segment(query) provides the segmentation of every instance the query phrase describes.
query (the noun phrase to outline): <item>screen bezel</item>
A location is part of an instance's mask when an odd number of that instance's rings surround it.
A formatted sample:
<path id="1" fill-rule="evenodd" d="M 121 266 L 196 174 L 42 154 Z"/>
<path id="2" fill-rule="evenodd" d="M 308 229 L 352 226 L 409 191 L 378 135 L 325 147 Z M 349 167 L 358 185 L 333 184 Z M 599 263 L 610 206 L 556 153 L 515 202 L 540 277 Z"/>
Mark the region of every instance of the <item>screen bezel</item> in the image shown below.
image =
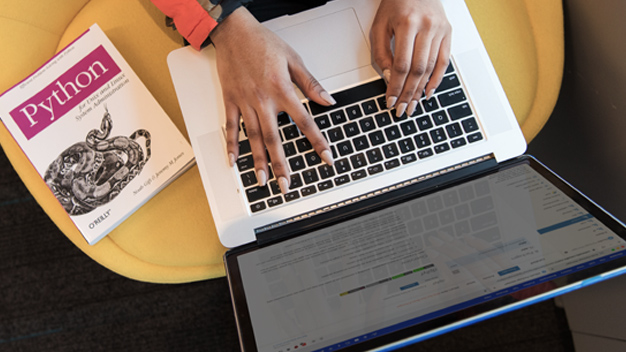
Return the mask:
<path id="1" fill-rule="evenodd" d="M 538 289 L 537 285 L 507 294 L 470 307 L 404 328 L 400 330 L 343 348 L 341 351 L 358 351 L 373 349 L 391 349 L 415 342 L 513 310 L 523 307 L 620 274 L 626 271 L 626 257 L 621 257 L 562 276 L 541 284 L 545 290 Z M 435 180 L 401 189 L 383 199 L 368 203 L 335 210 L 321 221 L 310 219 L 305 223 L 293 227 L 285 230 L 288 235 L 277 240 L 281 241 L 329 226 L 348 219 L 365 215 L 388 206 L 404 202 L 484 177 L 490 174 L 525 163 L 549 181 L 621 238 L 626 240 L 626 226 L 531 156 L 523 156 L 514 160 L 500 164 L 480 165 L 471 166 L 464 170 L 440 176 Z M 257 351 L 254 335 L 238 264 L 237 256 L 253 251 L 260 246 L 256 243 L 246 245 L 229 250 L 224 256 L 225 265 L 242 348 L 247 351 Z M 525 293 L 529 296 L 519 300 L 520 293 Z"/>

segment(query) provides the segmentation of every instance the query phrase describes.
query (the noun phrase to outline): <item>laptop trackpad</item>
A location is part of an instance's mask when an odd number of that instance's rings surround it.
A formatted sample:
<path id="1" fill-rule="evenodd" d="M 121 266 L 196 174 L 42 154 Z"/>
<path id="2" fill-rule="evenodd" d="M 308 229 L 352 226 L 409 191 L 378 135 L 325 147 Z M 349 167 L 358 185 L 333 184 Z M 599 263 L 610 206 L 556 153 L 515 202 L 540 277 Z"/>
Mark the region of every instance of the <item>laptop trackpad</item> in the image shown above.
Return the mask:
<path id="1" fill-rule="evenodd" d="M 371 56 L 365 35 L 354 11 L 350 8 L 307 21 L 276 31 L 279 36 L 295 49 L 302 58 L 306 66 L 316 79 L 320 81 L 371 64 Z"/>

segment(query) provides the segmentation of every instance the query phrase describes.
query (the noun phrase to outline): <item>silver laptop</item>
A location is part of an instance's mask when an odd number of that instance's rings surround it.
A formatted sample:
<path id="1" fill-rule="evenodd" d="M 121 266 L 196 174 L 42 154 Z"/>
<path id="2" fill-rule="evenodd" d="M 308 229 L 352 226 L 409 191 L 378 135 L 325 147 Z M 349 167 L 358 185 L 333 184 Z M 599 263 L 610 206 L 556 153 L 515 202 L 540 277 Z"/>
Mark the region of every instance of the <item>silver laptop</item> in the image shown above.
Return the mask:
<path id="1" fill-rule="evenodd" d="M 499 162 L 521 155 L 526 147 L 526 143 L 464 1 L 460 0 L 442 0 L 453 30 L 451 64 L 439 91 L 431 101 L 422 100 L 416 114 L 403 120 L 396 120 L 380 101 L 384 88 L 378 68 L 373 65 L 370 51 L 369 32 L 379 1 L 337 0 L 305 12 L 272 20 L 263 24 L 280 36 L 300 54 L 309 70 L 340 103 L 332 109 L 322 109 L 314 103 L 307 106 L 327 137 L 335 155 L 335 167 L 330 170 L 310 159 L 305 140 L 287 117 L 283 116 L 284 124 L 279 120 L 283 137 L 295 152 L 288 159 L 292 169 L 292 191 L 285 195 L 280 194 L 273 179 L 265 189 L 258 188 L 250 164 L 252 157 L 243 151 L 234 169 L 228 165 L 224 132 L 224 109 L 213 46 L 198 52 L 188 46 L 174 51 L 167 57 L 170 70 L 220 240 L 228 248 L 255 241 L 259 233 L 415 182 L 479 161 L 492 158 Z M 245 125 L 240 136 L 245 146 Z M 360 102 L 351 97 L 355 91 Z"/>

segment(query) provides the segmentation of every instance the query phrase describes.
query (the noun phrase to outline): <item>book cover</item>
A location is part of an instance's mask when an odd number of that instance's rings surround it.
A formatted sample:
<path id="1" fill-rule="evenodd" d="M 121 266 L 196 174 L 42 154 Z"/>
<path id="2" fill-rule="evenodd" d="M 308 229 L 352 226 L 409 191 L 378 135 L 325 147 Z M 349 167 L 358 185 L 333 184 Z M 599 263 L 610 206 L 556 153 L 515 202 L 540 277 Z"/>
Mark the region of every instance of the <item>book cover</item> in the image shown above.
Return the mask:
<path id="1" fill-rule="evenodd" d="M 28 77 L 0 96 L 0 118 L 89 244 L 96 243 L 159 191 L 195 162 L 190 145 L 100 28 L 95 24 L 83 34 Z"/>

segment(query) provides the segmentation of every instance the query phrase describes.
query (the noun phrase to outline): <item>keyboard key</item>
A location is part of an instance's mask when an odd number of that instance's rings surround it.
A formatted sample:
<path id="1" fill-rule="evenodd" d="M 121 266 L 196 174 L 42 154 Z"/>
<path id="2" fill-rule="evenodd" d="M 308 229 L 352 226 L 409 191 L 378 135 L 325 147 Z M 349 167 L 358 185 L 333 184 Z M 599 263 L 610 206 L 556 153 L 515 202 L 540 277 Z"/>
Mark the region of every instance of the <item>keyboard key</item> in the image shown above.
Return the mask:
<path id="1" fill-rule="evenodd" d="M 366 136 L 360 136 L 353 139 L 353 143 L 356 150 L 358 151 L 362 150 L 367 149 L 370 147 L 368 140 Z"/>
<path id="2" fill-rule="evenodd" d="M 415 142 L 417 147 L 421 149 L 431 144 L 432 143 L 427 133 L 422 133 L 414 137 Z"/>
<path id="3" fill-rule="evenodd" d="M 381 144 L 385 142 L 385 139 L 382 131 L 375 131 L 373 132 L 368 134 L 369 139 L 372 146 L 376 146 Z"/>
<path id="4" fill-rule="evenodd" d="M 290 185 L 289 189 L 294 189 L 299 188 L 303 186 L 302 178 L 301 178 L 300 174 L 292 174 L 290 177 Z"/>
<path id="5" fill-rule="evenodd" d="M 451 144 L 452 148 L 457 148 L 466 145 L 467 143 L 465 139 L 466 138 L 460 137 L 462 138 L 455 139 L 450 141 L 450 146 Z"/>
<path id="6" fill-rule="evenodd" d="M 305 187 L 300 190 L 301 193 L 303 197 L 309 196 L 314 194 L 317 193 L 317 189 L 315 185 L 310 185 L 312 186 Z"/>
<path id="7" fill-rule="evenodd" d="M 479 132 L 472 134 L 467 136 L 467 140 L 471 143 L 473 143 L 482 140 L 483 138 L 482 134 Z"/>
<path id="8" fill-rule="evenodd" d="M 407 153 L 416 149 L 413 140 L 410 138 L 406 138 L 399 141 L 398 140 L 398 145 L 400 149 L 400 150 L 403 154 Z"/>
<path id="9" fill-rule="evenodd" d="M 319 182 L 317 186 L 319 191 L 323 191 L 334 187 L 333 182 L 330 180 L 327 181 Z"/>
<path id="10" fill-rule="evenodd" d="M 375 148 L 366 152 L 367 157 L 370 164 L 373 164 L 383 160 L 383 156 L 380 149 L 379 148 Z"/>
<path id="11" fill-rule="evenodd" d="M 250 208 L 253 213 L 256 212 L 266 209 L 266 205 L 265 202 L 259 202 L 261 203 L 257 203 L 250 205 Z"/>
<path id="12" fill-rule="evenodd" d="M 345 134 L 347 137 L 351 137 L 356 135 L 360 133 L 358 126 L 359 125 L 355 122 L 351 122 L 351 123 L 344 125 L 343 127 Z"/>
<path id="13" fill-rule="evenodd" d="M 381 110 L 386 110 L 388 108 L 386 102 L 386 98 L 385 96 L 381 96 L 376 99 Z"/>
<path id="14" fill-rule="evenodd" d="M 363 153 L 359 153 L 350 157 L 350 160 L 353 168 L 356 169 L 363 167 L 367 165 L 367 160 L 364 154 Z"/>
<path id="15" fill-rule="evenodd" d="M 336 142 L 341 140 L 345 138 L 342 130 L 341 127 L 337 127 L 330 130 L 328 130 L 328 135 L 331 142 Z"/>
<path id="16" fill-rule="evenodd" d="M 347 114 L 349 119 L 352 120 L 354 120 L 363 116 L 363 113 L 359 105 L 354 105 L 347 108 L 346 109 Z"/>
<path id="17" fill-rule="evenodd" d="M 362 170 L 358 170 L 351 173 L 351 177 L 353 181 L 354 181 L 367 177 L 367 174 L 365 170 L 363 168 Z"/>
<path id="18" fill-rule="evenodd" d="M 375 113 L 379 111 L 377 106 L 375 100 L 372 99 L 362 103 L 361 106 L 365 114 L 368 115 Z"/>
<path id="19" fill-rule="evenodd" d="M 334 125 L 338 125 L 347 122 L 347 118 L 343 110 L 338 110 L 330 113 L 330 116 L 332 121 Z"/>
<path id="20" fill-rule="evenodd" d="M 412 120 L 408 120 L 410 121 L 403 122 L 400 126 L 404 136 L 408 136 L 412 134 L 417 133 L 417 128 L 415 124 Z"/>
<path id="21" fill-rule="evenodd" d="M 429 129 L 433 127 L 433 124 L 429 116 L 428 115 L 417 118 L 416 121 L 417 125 L 421 131 L 423 131 Z"/>
<path id="22" fill-rule="evenodd" d="M 307 166 L 311 167 L 312 166 L 320 164 L 322 161 L 317 152 L 313 151 L 312 151 L 304 155 Z"/>
<path id="23" fill-rule="evenodd" d="M 475 119 L 473 117 L 464 120 L 461 122 L 463 126 L 464 131 L 467 133 L 469 133 L 475 131 L 479 129 L 478 125 Z"/>
<path id="24" fill-rule="evenodd" d="M 411 116 L 411 117 L 415 117 L 423 114 L 424 113 L 422 109 L 421 104 L 417 104 L 415 110 Z"/>
<path id="25" fill-rule="evenodd" d="M 442 92 L 459 86 L 460 84 L 459 80 L 456 74 L 452 74 L 454 75 L 445 76 L 439 86 L 436 90 L 436 93 Z"/>
<path id="26" fill-rule="evenodd" d="M 334 179 L 335 185 L 339 186 L 347 183 L 351 181 L 349 176 L 347 175 L 343 175 Z"/>
<path id="27" fill-rule="evenodd" d="M 296 138 L 300 136 L 300 134 L 297 127 L 294 125 L 289 125 L 283 128 L 283 133 L 285 137 L 286 140 L 291 140 Z"/>
<path id="28" fill-rule="evenodd" d="M 384 154 L 386 158 L 391 158 L 399 155 L 399 151 L 397 146 L 395 143 L 391 143 L 382 147 L 383 153 Z"/>
<path id="29" fill-rule="evenodd" d="M 399 126 L 393 125 L 384 130 L 387 137 L 387 140 L 390 141 L 400 138 L 402 136 L 398 127 Z"/>
<path id="30" fill-rule="evenodd" d="M 438 111 L 432 114 L 432 116 L 434 123 L 438 126 L 442 125 L 448 122 L 449 122 L 448 116 L 447 116 L 446 112 L 442 110 L 443 111 Z"/>
<path id="31" fill-rule="evenodd" d="M 386 90 L 386 85 L 384 80 L 380 79 L 333 94 L 332 97 L 338 102 L 334 105 L 329 107 L 320 105 L 312 101 L 309 101 L 309 105 L 312 115 L 317 115 L 338 108 L 351 105 L 368 98 L 385 94 Z"/>
<path id="32" fill-rule="evenodd" d="M 274 197 L 267 200 L 267 204 L 271 207 L 274 207 L 284 203 L 282 197 L 278 196 L 279 197 Z"/>
<path id="33" fill-rule="evenodd" d="M 252 155 L 246 155 L 248 156 L 239 157 L 237 161 L 237 164 L 239 172 L 243 172 L 254 168 L 254 161 Z"/>
<path id="34" fill-rule="evenodd" d="M 444 152 L 450 150 L 450 145 L 449 147 L 448 143 L 445 143 L 437 145 L 434 147 L 435 153 L 439 154 Z"/>
<path id="35" fill-rule="evenodd" d="M 439 109 L 439 106 L 435 97 L 431 98 L 432 99 L 422 101 L 422 103 L 423 107 L 426 112 L 431 112 L 436 110 Z"/>
<path id="36" fill-rule="evenodd" d="M 267 185 L 263 187 L 255 187 L 247 189 L 246 190 L 246 195 L 249 203 L 253 203 L 270 196 L 270 189 Z"/>
<path id="37" fill-rule="evenodd" d="M 278 114 L 277 119 L 277 123 L 279 127 L 285 126 L 291 124 L 291 122 L 290 118 L 288 114 L 284 112 L 282 112 Z"/>
<path id="38" fill-rule="evenodd" d="M 385 169 L 389 170 L 400 166 L 400 161 L 397 159 L 394 159 L 387 161 L 384 163 Z"/>
<path id="39" fill-rule="evenodd" d="M 331 123 L 329 118 L 328 115 L 322 115 L 314 118 L 314 120 L 316 123 L 319 129 L 322 130 L 331 127 Z"/>
<path id="40" fill-rule="evenodd" d="M 281 194 L 281 191 L 279 186 L 276 180 L 273 180 L 269 182 L 270 188 L 271 190 L 273 195 Z"/>
<path id="41" fill-rule="evenodd" d="M 289 202 L 295 200 L 299 199 L 300 197 L 300 195 L 298 191 L 292 191 L 294 192 L 290 192 L 284 195 L 285 201 Z"/>
<path id="42" fill-rule="evenodd" d="M 335 174 L 334 168 L 332 166 L 325 164 L 318 166 L 318 171 L 321 178 L 323 179 L 327 179 L 334 176 Z"/>
<path id="43" fill-rule="evenodd" d="M 302 177 L 304 181 L 304 183 L 308 185 L 315 182 L 319 181 L 319 177 L 315 169 L 309 169 L 302 172 Z"/>
<path id="44" fill-rule="evenodd" d="M 239 155 L 243 155 L 247 154 L 251 152 L 251 148 L 249 142 L 249 140 L 243 140 L 239 142 Z"/>
<path id="45" fill-rule="evenodd" d="M 411 154 L 403 155 L 401 158 L 401 160 L 402 164 L 406 164 L 411 163 L 417 161 L 417 158 L 415 153 L 409 153 Z"/>
<path id="46" fill-rule="evenodd" d="M 337 173 L 338 174 L 342 174 L 351 171 L 351 169 L 350 164 L 347 158 L 346 158 L 335 161 L 334 166 Z"/>
<path id="47" fill-rule="evenodd" d="M 447 126 L 446 127 L 446 128 L 448 135 L 450 138 L 454 138 L 463 134 L 463 132 L 459 124 L 460 123 L 453 123 Z"/>
<path id="48" fill-rule="evenodd" d="M 303 138 L 296 140 L 295 144 L 299 153 L 303 153 L 307 151 L 312 149 L 312 146 L 310 142 L 307 138 Z"/>
<path id="49" fill-rule="evenodd" d="M 428 149 L 421 150 L 417 152 L 418 157 L 421 159 L 423 159 L 431 156 L 434 155 L 434 154 L 431 148 L 426 148 Z"/>
<path id="50" fill-rule="evenodd" d="M 452 107 L 447 110 L 449 115 L 452 120 L 457 120 L 464 117 L 470 116 L 472 113 L 471 109 L 468 103 L 464 103 L 457 106 Z"/>
<path id="51" fill-rule="evenodd" d="M 376 126 L 373 119 L 370 117 L 366 117 L 366 118 L 359 121 L 359 124 L 363 133 L 368 132 L 375 128 L 376 128 Z"/>
<path id="52" fill-rule="evenodd" d="M 397 110 L 392 108 L 391 113 L 393 120 L 397 122 L 405 120 L 409 117 L 405 113 L 401 114 L 403 115 L 397 116 Z"/>
<path id="53" fill-rule="evenodd" d="M 437 97 L 442 107 L 453 105 L 466 100 L 466 96 L 461 88 L 458 88 L 451 91 L 446 92 L 439 95 Z"/>
<path id="54" fill-rule="evenodd" d="M 299 155 L 289 159 L 289 162 L 291 169 L 292 172 L 296 172 L 305 168 L 306 167 L 304 159 L 302 156 Z"/>
<path id="55" fill-rule="evenodd" d="M 447 139 L 447 137 L 445 133 L 443 128 L 438 128 L 429 132 L 432 138 L 433 143 L 438 143 L 443 141 Z"/>
<path id="56" fill-rule="evenodd" d="M 347 141 L 341 142 L 337 144 L 337 149 L 340 155 L 343 156 L 345 156 L 354 153 L 354 150 L 350 141 L 348 139 Z"/>
<path id="57" fill-rule="evenodd" d="M 246 188 L 251 186 L 257 183 L 258 182 L 256 176 L 256 174 L 254 170 L 252 170 L 247 172 L 240 175 L 242 182 L 243 186 Z"/>
<path id="58" fill-rule="evenodd" d="M 455 71 L 455 69 L 452 63 L 452 60 L 451 62 L 450 60 L 449 65 L 446 70 L 445 74 L 447 74 L 451 73 Z"/>
<path id="59" fill-rule="evenodd" d="M 381 164 L 375 164 L 377 165 L 373 165 L 367 168 L 369 175 L 373 175 L 381 172 L 385 170 Z"/>
<path id="60" fill-rule="evenodd" d="M 383 127 L 391 124 L 392 123 L 392 119 L 389 113 L 390 112 L 385 111 L 381 113 L 374 116 L 379 127 Z"/>

